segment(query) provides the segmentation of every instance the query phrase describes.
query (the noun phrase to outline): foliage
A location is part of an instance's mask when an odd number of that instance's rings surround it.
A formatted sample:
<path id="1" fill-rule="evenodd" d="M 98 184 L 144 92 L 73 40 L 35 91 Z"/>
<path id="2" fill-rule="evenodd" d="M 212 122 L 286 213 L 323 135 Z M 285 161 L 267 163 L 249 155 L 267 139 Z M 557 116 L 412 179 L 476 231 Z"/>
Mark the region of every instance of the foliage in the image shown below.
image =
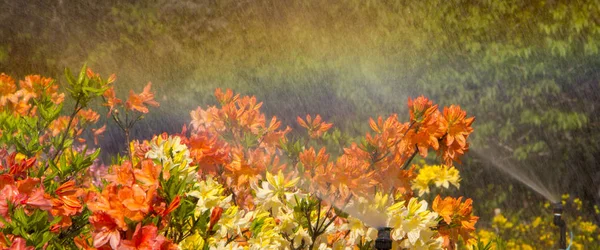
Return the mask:
<path id="1" fill-rule="evenodd" d="M 474 225 L 478 218 L 472 214 L 472 199 L 437 196 L 430 207 L 427 201 L 414 195 L 415 183 L 421 190 L 432 184 L 447 188 L 449 182 L 458 187 L 458 171 L 452 166 L 467 151 L 474 118 L 466 116 L 466 112 L 454 105 L 441 109 L 423 96 L 408 100 L 410 118 L 408 122 L 399 122 L 397 114 L 369 120 L 371 131 L 358 141 L 345 146 L 340 131 L 330 131 L 333 125 L 317 115 L 296 119 L 307 131 L 303 136 L 289 136 L 290 127 L 283 128 L 276 117 L 267 118 L 256 98 L 218 89 L 214 92 L 219 105 L 192 110 L 190 125 L 177 134 L 159 134 L 145 141 L 130 140 L 127 135 L 149 110 L 147 106 L 159 106 L 149 83 L 139 95 L 131 90 L 126 101 L 119 99 L 114 89 L 115 75 L 105 79 L 84 66 L 77 76 L 66 70 L 68 96 L 58 91 L 58 85 L 53 79 L 32 75 L 19 82 L 19 89 L 9 75 L 0 75 L 2 113 L 0 123 L 2 133 L 0 138 L 2 169 L 0 192 L 0 231 L 2 248 L 45 249 L 220 249 L 224 248 L 277 249 L 336 249 L 348 247 L 367 249 L 373 248 L 377 226 L 391 226 L 395 248 L 455 249 L 461 239 L 467 245 L 473 242 Z M 89 150 L 85 138 L 87 132 L 96 142 L 106 127 L 91 128 L 101 116 L 88 107 L 93 100 L 101 98 L 109 116 L 126 135 L 128 142 L 127 154 L 115 156 L 108 168 L 96 162 L 100 149 Z M 416 156 L 426 157 L 431 149 L 447 167 L 419 167 L 411 163 Z M 66 97 L 75 103 L 69 116 L 60 116 Z M 330 154 L 325 145 L 338 145 L 337 154 Z M 431 179 L 431 170 L 441 172 Z"/>

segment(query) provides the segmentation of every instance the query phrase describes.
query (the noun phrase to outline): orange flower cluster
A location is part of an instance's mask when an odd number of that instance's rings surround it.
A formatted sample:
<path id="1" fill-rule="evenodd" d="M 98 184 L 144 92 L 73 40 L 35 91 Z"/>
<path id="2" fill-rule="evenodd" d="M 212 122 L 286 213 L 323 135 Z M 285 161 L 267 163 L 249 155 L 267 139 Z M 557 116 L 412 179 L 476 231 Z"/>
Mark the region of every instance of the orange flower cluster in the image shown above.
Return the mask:
<path id="1" fill-rule="evenodd" d="M 111 247 L 115 249 L 171 249 L 175 246 L 161 235 L 157 235 L 157 226 L 153 224 L 142 225 L 149 218 L 159 217 L 163 221 L 174 210 L 179 206 L 180 198 L 174 198 L 167 207 L 165 199 L 156 192 L 161 188 L 159 178 L 162 167 L 157 165 L 150 160 L 143 160 L 135 166 L 127 161 L 120 165 L 111 166 L 112 173 L 106 177 L 108 184 L 102 189 L 101 193 L 91 192 L 87 201 L 88 207 L 93 214 L 88 218 L 92 227 L 93 247 L 101 249 Z M 134 226 L 136 231 L 132 234 L 125 234 L 133 228 Z M 141 247 L 146 246 L 151 248 Z"/>
<path id="2" fill-rule="evenodd" d="M 64 100 L 64 93 L 57 93 L 58 85 L 54 84 L 54 80 L 51 78 L 42 77 L 38 75 L 27 75 L 24 80 L 19 81 L 19 89 L 17 89 L 14 79 L 4 73 L 0 73 L 0 110 L 7 110 L 11 112 L 15 115 L 23 115 L 21 116 L 35 115 L 37 111 L 37 106 L 33 105 L 31 101 L 40 99 L 41 98 L 48 98 L 53 103 L 57 105 L 61 104 Z"/>
<path id="3" fill-rule="evenodd" d="M 443 114 L 438 110 L 438 106 L 426 98 L 422 96 L 413 100 L 409 98 L 408 103 L 411 122 L 401 123 L 396 114 L 390 116 L 385 119 L 381 117 L 368 121 L 373 133 L 367 133 L 359 146 L 355 142 L 349 147 L 344 149 L 342 155 L 333 163 L 327 162 L 329 157 L 322 148 L 317 156 L 314 148 L 305 149 L 299 154 L 300 168 L 310 173 L 304 175 L 320 185 L 321 192 L 344 199 L 351 195 L 366 195 L 373 192 L 375 187 L 379 190 L 390 190 L 408 200 L 412 195 L 411 183 L 416 176 L 414 169 L 407 166 L 417 152 L 421 157 L 426 157 L 430 148 L 437 151 L 447 165 L 450 165 L 468 150 L 467 138 L 472 131 L 471 125 L 474 118 L 466 118 L 466 113 L 457 106 L 446 107 Z M 297 119 L 301 126 L 307 128 L 311 137 L 320 136 L 332 125 L 322 122 L 319 116 L 313 120 L 307 115 L 307 122 L 298 117 Z M 329 190 L 322 190 L 325 186 Z"/>
<path id="4" fill-rule="evenodd" d="M 475 229 L 475 224 L 479 217 L 472 215 L 472 199 L 467 199 L 462 203 L 462 196 L 457 199 L 452 197 L 447 197 L 443 199 L 438 195 L 433 202 L 432 209 L 440 215 L 443 219 L 439 225 L 438 231 L 444 239 L 444 246 L 449 249 L 453 249 L 458 240 L 459 234 L 465 242 L 469 242 L 472 238 L 472 233 Z"/>
<path id="5" fill-rule="evenodd" d="M 64 183 L 56 189 L 55 194 L 57 198 L 52 198 L 52 207 L 51 214 L 56 217 L 61 217 L 61 221 L 53 226 L 53 231 L 57 232 L 61 229 L 67 228 L 71 226 L 72 222 L 71 217 L 78 214 L 82 212 L 83 208 L 81 198 L 84 194 L 84 190 L 76 186 L 75 181 L 71 180 Z"/>
<path id="6" fill-rule="evenodd" d="M 299 117 L 297 117 L 297 121 L 301 127 L 303 127 L 307 129 L 310 137 L 313 138 L 320 138 L 324 133 L 330 129 L 333 125 L 332 123 L 327 123 L 322 121 L 322 119 L 319 114 L 315 116 L 314 120 L 312 119 L 310 115 L 306 115 L 306 121 Z"/>
<path id="7" fill-rule="evenodd" d="M 159 106 L 158 102 L 154 100 L 154 93 L 151 92 L 152 83 L 148 82 L 141 93 L 137 94 L 131 90 L 130 90 L 128 98 L 125 103 L 126 110 L 137 111 L 145 114 L 149 112 L 147 105 L 155 107 Z M 101 104 L 109 109 L 108 113 L 109 117 L 119 106 L 123 105 L 123 101 L 117 97 L 113 86 L 111 86 L 105 90 L 102 95 L 105 103 Z M 98 73 L 94 73 L 89 67 L 86 72 L 87 75 L 90 79 L 94 79 L 102 82 L 102 80 Z M 115 74 L 112 74 L 105 82 L 106 85 L 113 83 L 116 79 Z"/>
<path id="8" fill-rule="evenodd" d="M 287 141 L 285 136 L 291 129 L 287 127 L 280 131 L 281 122 L 274 117 L 267 123 L 265 116 L 260 110 L 262 103 L 258 103 L 255 97 L 236 95 L 229 89 L 224 92 L 220 89 L 216 89 L 215 95 L 220 104 L 220 107 L 213 106 L 206 109 L 199 108 L 191 112 L 191 135 L 185 140 L 195 164 L 199 166 L 200 172 L 217 175 L 233 189 L 238 205 L 252 206 L 249 184 L 263 178 L 266 170 L 276 172 L 280 169 L 286 168 L 284 164 L 279 164 L 280 143 Z"/>

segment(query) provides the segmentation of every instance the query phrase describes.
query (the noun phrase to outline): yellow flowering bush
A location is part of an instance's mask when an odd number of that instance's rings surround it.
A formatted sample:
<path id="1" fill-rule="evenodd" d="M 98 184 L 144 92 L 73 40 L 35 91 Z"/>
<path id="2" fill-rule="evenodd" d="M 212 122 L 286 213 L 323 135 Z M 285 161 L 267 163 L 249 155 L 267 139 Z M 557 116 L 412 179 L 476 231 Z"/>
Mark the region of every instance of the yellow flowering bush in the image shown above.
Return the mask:
<path id="1" fill-rule="evenodd" d="M 533 249 L 556 249 L 558 245 L 559 233 L 558 229 L 553 223 L 552 206 L 548 201 L 539 206 L 537 211 L 539 215 L 528 218 L 518 214 L 504 213 L 498 212 L 492 219 L 491 227 L 487 228 L 482 227 L 478 229 L 477 236 L 481 243 L 489 243 L 489 249 L 520 249 L 524 250 Z M 569 195 L 562 195 L 562 205 L 565 206 L 563 217 L 567 224 L 567 246 L 571 249 L 596 249 L 600 244 L 600 230 L 597 225 L 588 218 L 582 217 L 582 201 L 577 198 L 570 198 Z"/>

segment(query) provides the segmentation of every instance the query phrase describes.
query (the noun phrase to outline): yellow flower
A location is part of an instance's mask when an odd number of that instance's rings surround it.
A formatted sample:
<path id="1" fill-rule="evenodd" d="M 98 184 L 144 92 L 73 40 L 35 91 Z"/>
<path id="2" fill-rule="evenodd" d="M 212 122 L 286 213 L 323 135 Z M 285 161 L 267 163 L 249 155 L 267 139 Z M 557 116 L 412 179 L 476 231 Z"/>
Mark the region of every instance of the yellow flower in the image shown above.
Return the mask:
<path id="1" fill-rule="evenodd" d="M 419 171 L 418 175 L 412 183 L 412 188 L 418 191 L 419 196 L 423 195 L 430 192 L 429 185 L 435 184 L 438 188 L 442 187 L 447 189 L 451 184 L 459 189 L 460 185 L 460 180 L 459 171 L 455 168 L 442 165 L 424 165 Z"/>
<path id="2" fill-rule="evenodd" d="M 188 193 L 188 195 L 198 198 L 196 210 L 197 216 L 204 212 L 214 207 L 218 206 L 223 208 L 227 208 L 231 200 L 231 196 L 224 196 L 223 194 L 224 190 L 223 186 L 214 180 L 211 176 L 207 176 L 205 180 L 198 183 L 194 186 L 194 190 Z"/>
<path id="3" fill-rule="evenodd" d="M 197 179 L 197 170 L 195 166 L 189 166 L 192 161 L 187 145 L 181 143 L 181 138 L 177 136 L 170 136 L 166 138 L 162 136 L 155 136 L 150 142 L 151 149 L 146 153 L 145 157 L 152 160 L 157 164 L 161 164 L 163 167 L 163 174 L 165 179 L 168 179 L 170 175 L 174 175 L 185 181 L 191 181 Z"/>
<path id="4" fill-rule="evenodd" d="M 255 185 L 255 183 L 251 184 L 252 188 L 256 191 L 256 196 L 255 203 L 262 209 L 266 211 L 272 211 L 274 216 L 277 217 L 283 207 L 285 202 L 292 203 L 295 201 L 294 196 L 298 195 L 297 191 L 292 192 L 291 190 L 295 187 L 299 180 L 298 177 L 291 180 L 287 181 L 281 171 L 279 171 L 278 175 L 274 176 L 269 172 L 266 173 L 266 180 L 261 183 L 262 188 Z"/>
<path id="5" fill-rule="evenodd" d="M 591 222 L 580 222 L 579 225 L 581 231 L 587 233 L 592 233 L 596 231 L 598 227 L 594 224 Z"/>
<path id="6" fill-rule="evenodd" d="M 185 238 L 184 240 L 179 243 L 180 248 L 183 249 L 203 249 L 204 245 L 204 240 L 197 231 L 196 233 L 190 236 Z"/>

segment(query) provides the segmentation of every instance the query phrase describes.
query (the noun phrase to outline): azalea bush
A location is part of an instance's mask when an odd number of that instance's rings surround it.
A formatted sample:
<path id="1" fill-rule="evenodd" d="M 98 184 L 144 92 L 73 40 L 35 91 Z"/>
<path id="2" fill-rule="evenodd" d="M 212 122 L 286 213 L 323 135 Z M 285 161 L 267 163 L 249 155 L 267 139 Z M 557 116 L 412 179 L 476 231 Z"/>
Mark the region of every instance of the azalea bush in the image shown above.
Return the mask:
<path id="1" fill-rule="evenodd" d="M 297 117 L 297 123 L 305 130 L 293 132 L 275 117 L 268 118 L 261 110 L 262 103 L 255 98 L 217 89 L 214 93 L 219 105 L 198 108 L 190 113 L 191 121 L 177 134 L 159 134 L 145 140 L 131 140 L 130 135 L 136 124 L 154 107 L 158 106 L 149 82 L 140 94 L 130 90 L 127 99 L 120 99 L 114 87 L 115 75 L 105 79 L 84 66 L 78 75 L 66 72 L 66 93 L 61 93 L 55 80 L 35 75 L 27 76 L 17 84 L 13 78 L 4 74 L 0 76 L 0 160 L 1 165 L 0 186 L 0 248 L 29 249 L 267 249 L 373 249 L 378 227 L 390 227 L 395 248 L 454 249 L 460 244 L 468 245 L 474 242 L 476 217 L 472 214 L 472 199 L 432 196 L 432 189 L 459 188 L 460 172 L 453 166 L 467 152 L 474 119 L 455 104 L 441 109 L 423 96 L 408 100 L 410 118 L 403 123 L 396 114 L 368 120 L 371 131 L 353 141 L 316 114 Z M 98 161 L 99 149 L 92 148 L 108 125 L 97 123 L 102 113 L 126 135 L 127 151 L 114 156 L 112 162 L 103 164 Z M 89 108 L 98 99 L 106 109 L 100 113 Z M 427 165 L 435 158 L 440 165 Z"/>

